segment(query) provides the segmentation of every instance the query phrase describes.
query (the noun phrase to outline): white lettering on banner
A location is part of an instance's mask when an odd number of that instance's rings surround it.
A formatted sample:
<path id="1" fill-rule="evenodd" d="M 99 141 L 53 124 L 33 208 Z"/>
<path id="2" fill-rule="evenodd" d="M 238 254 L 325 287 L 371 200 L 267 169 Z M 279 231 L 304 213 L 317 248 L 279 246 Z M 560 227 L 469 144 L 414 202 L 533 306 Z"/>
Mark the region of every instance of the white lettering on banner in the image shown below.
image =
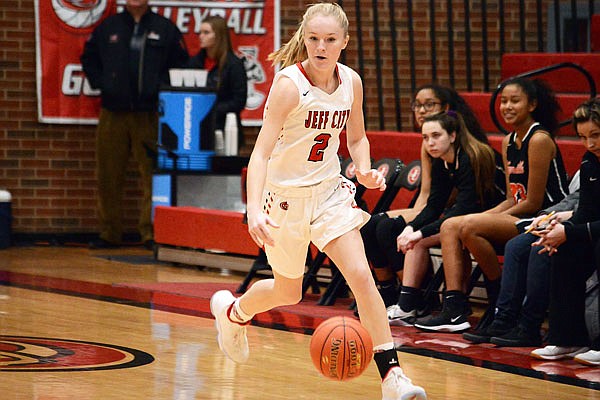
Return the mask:
<path id="1" fill-rule="evenodd" d="M 192 138 L 191 133 L 192 125 L 191 121 L 192 105 L 192 97 L 184 97 L 184 135 L 183 146 L 185 150 L 191 150 L 191 142 Z"/>
<path id="2" fill-rule="evenodd" d="M 247 34 L 263 34 L 266 32 L 262 24 L 262 10 L 248 10 L 232 9 L 228 22 L 228 27 L 232 28 L 236 33 Z"/>
<path id="3" fill-rule="evenodd" d="M 177 26 L 180 30 L 184 34 L 188 32 L 188 28 L 190 21 L 191 8 L 186 8 L 180 7 L 177 11 L 177 15 L 176 24 Z"/>
<path id="4" fill-rule="evenodd" d="M 203 11 L 199 8 L 194 8 L 192 10 L 194 21 L 194 23 L 193 32 L 198 33 L 200 30 L 200 26 L 202 22 L 208 15 L 209 9 L 204 9 L 204 11 Z"/>
<path id="5" fill-rule="evenodd" d="M 266 29 L 263 25 L 263 8 L 245 8 L 241 7 L 231 9 L 228 16 L 226 9 L 220 8 L 204 8 L 178 7 L 176 10 L 176 18 L 175 23 L 182 33 L 189 33 L 191 26 L 193 32 L 197 34 L 200 32 L 200 27 L 202 20 L 209 16 L 220 16 L 227 19 L 227 26 L 233 30 L 236 34 L 251 35 L 255 34 L 262 35 L 267 33 Z M 152 7 L 153 11 L 170 19 L 174 11 L 172 7 Z"/>
<path id="6" fill-rule="evenodd" d="M 81 64 L 67 64 L 64 69 L 61 89 L 63 94 L 69 96 L 80 96 L 82 93 L 87 96 L 98 96 L 101 92 L 98 90 L 92 89 L 87 78 L 85 78 Z"/>

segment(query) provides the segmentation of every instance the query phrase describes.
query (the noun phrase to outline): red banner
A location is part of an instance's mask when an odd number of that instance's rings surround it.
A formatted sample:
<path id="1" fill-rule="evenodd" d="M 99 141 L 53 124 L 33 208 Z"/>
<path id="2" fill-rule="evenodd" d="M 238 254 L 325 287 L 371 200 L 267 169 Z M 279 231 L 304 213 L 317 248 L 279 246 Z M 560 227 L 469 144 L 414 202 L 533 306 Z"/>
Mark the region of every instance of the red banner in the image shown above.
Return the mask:
<path id="1" fill-rule="evenodd" d="M 79 59 L 86 39 L 96 26 L 107 16 L 119 11 L 125 6 L 125 0 L 35 0 L 36 21 L 38 118 L 41 123 L 96 124 L 100 105 L 99 92 L 92 90 L 82 70 Z M 279 47 L 279 0 L 251 1 L 230 0 L 226 1 L 151 0 L 149 4 L 154 11 L 172 20 L 183 33 L 190 55 L 195 55 L 200 48 L 198 35 L 202 19 L 210 15 L 220 15 L 226 19 L 231 32 L 234 51 L 245 60 L 248 82 L 248 97 L 246 108 L 242 114 L 242 123 L 247 126 L 257 126 L 261 124 L 264 105 L 275 71 L 266 59 L 268 54 Z"/>

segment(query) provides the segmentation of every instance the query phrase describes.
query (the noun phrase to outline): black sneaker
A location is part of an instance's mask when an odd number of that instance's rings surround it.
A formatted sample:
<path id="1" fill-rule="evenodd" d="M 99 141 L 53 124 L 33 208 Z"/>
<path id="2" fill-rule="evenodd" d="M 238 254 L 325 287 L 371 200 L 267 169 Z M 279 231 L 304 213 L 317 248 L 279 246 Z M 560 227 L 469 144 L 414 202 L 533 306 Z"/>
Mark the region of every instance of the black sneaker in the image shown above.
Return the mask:
<path id="1" fill-rule="evenodd" d="M 471 326 L 467 319 L 469 313 L 468 309 L 458 310 L 452 310 L 445 306 L 438 315 L 418 319 L 414 324 L 415 327 L 426 331 L 458 333 L 469 329 Z"/>
<path id="2" fill-rule="evenodd" d="M 521 327 L 517 326 L 508 332 L 503 335 L 499 336 L 493 336 L 490 340 L 491 343 L 498 346 L 513 347 L 540 347 L 542 343 L 541 337 L 538 333 L 537 335 L 524 332 Z"/>
<path id="3" fill-rule="evenodd" d="M 481 343 L 486 343 L 490 342 L 491 338 L 495 336 L 501 336 L 509 332 L 513 328 L 493 322 L 491 324 L 478 329 L 472 332 L 466 332 L 462 335 L 464 339 L 471 342 L 476 344 Z"/>

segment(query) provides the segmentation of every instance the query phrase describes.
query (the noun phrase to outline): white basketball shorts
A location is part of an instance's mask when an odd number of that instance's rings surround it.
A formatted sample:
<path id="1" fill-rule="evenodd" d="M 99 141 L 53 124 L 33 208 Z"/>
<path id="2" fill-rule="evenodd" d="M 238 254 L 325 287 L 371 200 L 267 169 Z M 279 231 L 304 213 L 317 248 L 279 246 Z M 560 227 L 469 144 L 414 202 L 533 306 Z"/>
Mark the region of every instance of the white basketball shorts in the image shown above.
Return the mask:
<path id="1" fill-rule="evenodd" d="M 264 206 L 263 211 L 267 214 L 278 224 L 279 228 L 270 227 L 270 232 L 275 242 L 274 246 L 265 245 L 265 250 L 270 265 L 275 272 L 290 279 L 300 278 L 304 273 L 308 246 L 312 241 L 321 252 L 328 243 L 353 229 L 362 227 L 371 216 L 358 207 L 355 201 L 356 186 L 342 175 L 308 187 L 280 187 L 267 183 L 264 193 Z"/>

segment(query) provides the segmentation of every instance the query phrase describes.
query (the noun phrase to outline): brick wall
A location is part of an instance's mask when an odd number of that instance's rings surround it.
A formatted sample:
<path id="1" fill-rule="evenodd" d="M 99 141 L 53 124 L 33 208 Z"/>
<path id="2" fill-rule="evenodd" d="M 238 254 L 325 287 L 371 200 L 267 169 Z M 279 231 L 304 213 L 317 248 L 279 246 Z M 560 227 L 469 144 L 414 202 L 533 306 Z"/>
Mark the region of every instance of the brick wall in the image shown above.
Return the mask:
<path id="1" fill-rule="evenodd" d="M 98 231 L 95 194 L 95 138 L 94 127 L 88 126 L 41 124 L 37 122 L 36 91 L 34 6 L 32 0 L 1 0 L 0 5 L 0 188 L 7 188 L 13 194 L 13 231 L 20 233 L 89 233 Z M 372 2 L 360 2 L 364 8 L 361 17 L 363 24 L 362 32 L 356 32 L 356 16 L 355 3 L 346 1 L 345 6 L 352 26 L 350 43 L 346 53 L 346 63 L 358 70 L 357 36 L 361 35 L 366 56 L 364 76 L 367 128 L 378 129 L 376 74 L 376 63 L 382 63 L 386 129 L 393 129 L 395 116 L 393 106 L 395 95 L 392 84 L 389 14 L 385 12 L 386 2 L 381 2 L 382 8 L 379 17 L 380 40 L 382 60 L 374 60 L 374 46 Z M 417 70 L 417 86 L 432 80 L 431 68 L 428 0 L 413 1 Z M 405 106 L 409 102 L 411 87 L 408 59 L 408 33 L 406 2 L 396 2 L 396 14 L 399 56 L 402 61 L 400 72 L 400 100 Z M 446 2 L 436 2 L 437 40 L 437 77 L 440 82 L 448 85 L 448 45 L 445 33 Z M 457 22 L 464 18 L 463 1 L 454 1 L 454 20 L 456 89 L 465 90 L 465 63 L 460 61 L 465 49 L 463 24 Z M 481 45 L 479 2 L 472 1 L 471 8 L 474 90 L 482 91 Z M 132 161 L 129 170 L 124 201 L 126 224 L 129 230 L 134 230 L 138 213 L 140 190 L 137 185 L 137 174 Z M 486 25 L 492 47 L 490 73 L 492 80 L 499 78 L 500 54 L 498 43 L 498 1 L 487 1 L 490 16 Z M 290 0 L 281 0 L 282 41 L 286 41 L 296 27 L 306 5 L 313 2 Z M 506 0 L 506 51 L 518 51 L 518 2 Z M 535 17 L 536 1 L 526 0 L 528 18 Z M 403 113 L 403 126 L 411 126 L 410 113 Z M 535 40 L 535 33 L 527 36 L 529 51 Z M 250 144 L 257 129 L 248 129 Z M 533 33 L 536 27 L 529 22 L 528 29 Z"/>

